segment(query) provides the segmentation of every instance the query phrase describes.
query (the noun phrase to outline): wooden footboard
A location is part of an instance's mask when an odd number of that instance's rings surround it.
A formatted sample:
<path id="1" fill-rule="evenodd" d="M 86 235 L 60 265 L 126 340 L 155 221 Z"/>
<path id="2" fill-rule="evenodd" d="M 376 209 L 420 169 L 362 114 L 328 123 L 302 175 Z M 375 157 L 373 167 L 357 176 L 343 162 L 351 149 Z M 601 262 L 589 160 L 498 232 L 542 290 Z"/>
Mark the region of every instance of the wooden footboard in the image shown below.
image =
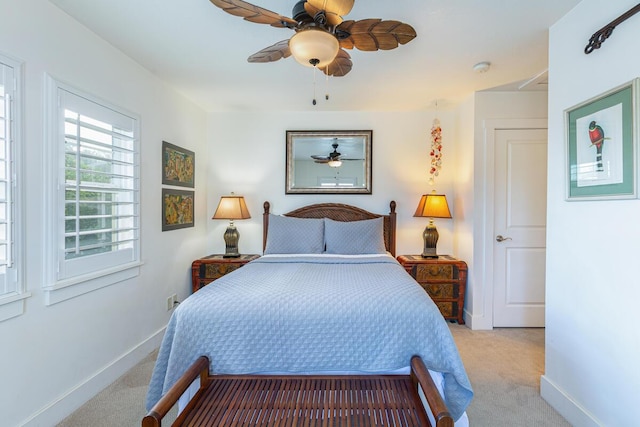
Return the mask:
<path id="1" fill-rule="evenodd" d="M 454 423 L 427 369 L 421 359 L 415 356 L 411 359 L 411 375 L 351 375 L 331 376 L 297 375 L 285 376 L 209 375 L 209 359 L 202 355 L 183 375 L 142 420 L 142 427 L 160 427 L 162 419 L 176 403 L 194 380 L 200 377 L 200 388 L 172 425 L 177 426 L 315 425 L 358 425 L 431 426 L 418 393 L 418 384 L 422 388 L 436 422 L 436 427 L 453 427 Z"/>

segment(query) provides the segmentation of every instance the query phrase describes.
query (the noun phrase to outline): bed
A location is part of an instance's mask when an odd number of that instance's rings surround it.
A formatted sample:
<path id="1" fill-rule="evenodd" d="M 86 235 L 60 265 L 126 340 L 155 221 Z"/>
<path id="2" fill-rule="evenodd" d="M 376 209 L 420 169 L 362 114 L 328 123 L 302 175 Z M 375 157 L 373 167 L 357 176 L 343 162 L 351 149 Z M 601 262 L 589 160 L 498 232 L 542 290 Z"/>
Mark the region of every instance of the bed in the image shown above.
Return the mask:
<path id="1" fill-rule="evenodd" d="M 447 325 L 433 302 L 395 259 L 395 202 L 391 202 L 389 215 L 377 214 L 346 204 L 317 204 L 301 208 L 282 215 L 272 215 L 269 202 L 264 202 L 263 256 L 228 274 L 190 296 L 173 313 L 160 348 L 147 395 L 148 425 L 160 425 L 158 420 L 166 413 L 166 396 L 182 394 L 192 380 L 201 378 L 189 395 L 200 394 L 215 379 L 262 379 L 283 378 L 292 381 L 307 378 L 384 378 L 391 375 L 408 378 L 415 384 L 420 383 L 419 395 L 425 409 L 433 403 L 424 396 L 442 395 L 449 419 L 456 420 L 456 426 L 468 424 L 465 411 L 474 394 Z M 187 398 L 181 406 L 187 411 L 191 402 Z"/>

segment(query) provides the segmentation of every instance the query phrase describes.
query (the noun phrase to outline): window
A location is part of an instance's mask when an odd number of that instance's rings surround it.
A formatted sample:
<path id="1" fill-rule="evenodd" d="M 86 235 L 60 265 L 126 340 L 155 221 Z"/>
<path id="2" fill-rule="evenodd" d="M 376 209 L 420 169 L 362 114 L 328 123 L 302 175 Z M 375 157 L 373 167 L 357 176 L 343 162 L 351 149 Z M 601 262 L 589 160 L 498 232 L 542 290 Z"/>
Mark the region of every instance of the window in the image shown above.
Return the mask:
<path id="1" fill-rule="evenodd" d="M 50 176 L 56 187 L 51 187 L 51 200 L 55 221 L 51 226 L 52 231 L 51 242 L 53 283 L 46 288 L 53 291 L 82 283 L 80 290 L 49 295 L 49 304 L 70 297 L 135 276 L 139 262 L 139 161 L 138 120 L 136 116 L 55 81 L 51 80 L 53 100 L 51 149 L 53 165 Z"/>
<path id="2" fill-rule="evenodd" d="M 24 299 L 30 295 L 24 291 L 21 281 L 21 265 L 22 259 L 21 246 L 22 242 L 20 186 L 19 172 L 20 166 L 20 94 L 19 90 L 20 86 L 21 66 L 18 62 L 0 55 L 0 321 L 22 314 L 24 307 Z"/>

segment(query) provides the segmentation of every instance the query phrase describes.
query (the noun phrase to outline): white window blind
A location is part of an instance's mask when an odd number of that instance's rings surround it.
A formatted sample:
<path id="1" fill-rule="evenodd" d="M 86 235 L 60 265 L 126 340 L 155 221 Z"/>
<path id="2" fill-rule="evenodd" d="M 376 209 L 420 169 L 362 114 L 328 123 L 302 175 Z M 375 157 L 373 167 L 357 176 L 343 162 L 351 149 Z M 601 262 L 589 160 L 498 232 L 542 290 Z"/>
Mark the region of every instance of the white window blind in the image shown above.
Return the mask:
<path id="1" fill-rule="evenodd" d="M 20 103 L 22 94 L 21 85 L 22 64 L 18 61 L 0 54 L 0 322 L 24 313 L 25 304 L 24 300 L 29 297 L 30 293 L 26 291 L 22 278 L 22 271 L 24 264 L 23 244 L 24 234 L 22 218 L 21 164 L 21 112 Z"/>
<path id="2" fill-rule="evenodd" d="M 16 291 L 16 282 L 12 279 L 15 274 L 10 274 L 13 267 L 14 247 L 14 241 L 13 237 L 15 225 L 14 221 L 15 209 L 13 194 L 15 182 L 13 151 L 13 109 L 12 95 L 14 91 L 14 69 L 0 62 L 0 295 L 6 295 Z"/>
<path id="3" fill-rule="evenodd" d="M 57 281 L 107 270 L 139 260 L 139 179 L 138 126 L 136 118 L 65 88 L 58 87 L 59 142 L 60 164 L 57 208 L 61 219 L 58 225 L 58 268 Z"/>

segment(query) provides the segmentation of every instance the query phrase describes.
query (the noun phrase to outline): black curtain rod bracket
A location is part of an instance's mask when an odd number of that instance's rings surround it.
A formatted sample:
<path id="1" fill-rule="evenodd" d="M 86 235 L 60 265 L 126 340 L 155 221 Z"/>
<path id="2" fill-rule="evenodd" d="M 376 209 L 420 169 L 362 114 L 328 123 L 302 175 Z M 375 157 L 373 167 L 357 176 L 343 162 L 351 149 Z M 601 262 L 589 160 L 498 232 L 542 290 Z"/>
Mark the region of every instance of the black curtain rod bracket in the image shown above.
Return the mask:
<path id="1" fill-rule="evenodd" d="M 601 29 L 594 33 L 591 37 L 587 46 L 585 47 L 584 52 L 585 54 L 589 54 L 595 50 L 595 49 L 599 49 L 604 41 L 609 38 L 616 26 L 623 22 L 640 11 L 640 3 L 605 26 Z"/>

